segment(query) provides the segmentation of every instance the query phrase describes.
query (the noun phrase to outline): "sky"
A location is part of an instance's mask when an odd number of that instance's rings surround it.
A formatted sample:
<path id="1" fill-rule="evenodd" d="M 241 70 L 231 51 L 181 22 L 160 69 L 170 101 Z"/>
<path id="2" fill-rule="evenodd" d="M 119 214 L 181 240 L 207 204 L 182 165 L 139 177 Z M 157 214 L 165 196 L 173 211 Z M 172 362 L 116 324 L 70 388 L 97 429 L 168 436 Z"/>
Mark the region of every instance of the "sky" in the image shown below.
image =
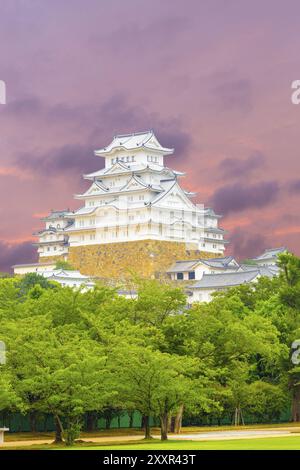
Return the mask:
<path id="1" fill-rule="evenodd" d="M 42 228 L 41 218 L 52 209 L 74 209 L 79 206 L 72 196 L 88 187 L 81 175 L 102 168 L 103 160 L 93 155 L 93 150 L 107 145 L 114 135 L 153 129 L 163 146 L 175 148 L 175 154 L 166 158 L 167 166 L 188 173 L 180 182 L 186 189 L 198 192 L 195 202 L 203 203 L 224 216 L 221 222 L 230 243 L 226 251 L 240 259 L 257 255 L 266 248 L 285 246 L 300 256 L 300 164 L 299 155 L 300 107 L 291 103 L 291 83 L 300 78 L 300 35 L 299 30 L 300 2 L 292 0 L 104 0 L 0 0 L 0 79 L 5 81 L 7 89 L 7 104 L 0 107 L 0 271 L 8 270 L 12 264 L 36 261 L 33 232 Z"/>

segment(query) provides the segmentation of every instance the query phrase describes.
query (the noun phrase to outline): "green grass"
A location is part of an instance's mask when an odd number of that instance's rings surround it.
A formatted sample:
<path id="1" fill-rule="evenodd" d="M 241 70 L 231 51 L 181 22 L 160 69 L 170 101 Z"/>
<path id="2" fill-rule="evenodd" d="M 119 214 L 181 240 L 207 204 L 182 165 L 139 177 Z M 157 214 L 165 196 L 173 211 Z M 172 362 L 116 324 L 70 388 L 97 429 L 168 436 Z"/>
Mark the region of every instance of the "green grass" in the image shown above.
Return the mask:
<path id="1" fill-rule="evenodd" d="M 33 445 L 29 447 L 23 447 L 21 446 L 10 448 L 10 450 L 61 450 L 92 450 L 105 451 L 109 450 L 113 452 L 115 450 L 192 450 L 300 450 L 300 436 L 261 438 L 241 439 L 237 439 L 213 441 L 189 441 L 170 440 L 163 442 L 156 440 L 147 441 L 141 440 L 141 441 L 115 442 L 112 443 L 108 442 L 101 445 L 96 445 L 92 443 L 83 442 L 72 447 L 67 447 L 64 445 Z"/>
<path id="2" fill-rule="evenodd" d="M 170 440 L 166 442 L 154 441 L 137 443 L 135 442 L 119 445 L 112 444 L 104 446 L 95 446 L 73 447 L 70 449 L 83 450 L 164 450 L 300 450 L 300 436 L 290 436 L 288 437 L 239 439 L 216 441 L 180 441 Z"/>

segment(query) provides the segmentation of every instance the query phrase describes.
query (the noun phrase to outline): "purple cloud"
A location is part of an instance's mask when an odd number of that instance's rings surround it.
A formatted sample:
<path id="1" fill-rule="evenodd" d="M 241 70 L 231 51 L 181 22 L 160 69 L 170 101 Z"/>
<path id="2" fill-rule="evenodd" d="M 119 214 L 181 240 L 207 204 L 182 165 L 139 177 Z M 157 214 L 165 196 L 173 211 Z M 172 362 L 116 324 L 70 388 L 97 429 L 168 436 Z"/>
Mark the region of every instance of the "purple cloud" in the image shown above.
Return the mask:
<path id="1" fill-rule="evenodd" d="M 246 159 L 242 160 L 235 158 L 226 158 L 221 161 L 218 166 L 218 169 L 222 176 L 226 178 L 233 178 L 237 177 L 240 178 L 250 173 L 263 166 L 266 160 L 264 155 L 259 152 L 255 152 Z"/>
<path id="2" fill-rule="evenodd" d="M 259 234 L 250 234 L 247 232 L 237 229 L 232 232 L 230 237 L 231 247 L 231 252 L 239 259 L 251 258 L 256 256 L 263 252 L 268 246 L 267 240 L 263 235 Z"/>
<path id="3" fill-rule="evenodd" d="M 290 181 L 292 182 L 288 183 L 288 190 L 291 194 L 295 194 L 300 193 L 300 180 L 298 179 L 299 180 Z"/>
<path id="4" fill-rule="evenodd" d="M 15 264 L 20 264 L 25 263 L 36 262 L 38 258 L 36 249 L 31 242 L 26 242 L 18 244 L 11 245 L 3 241 L 0 241 L 0 271 L 11 272 L 11 266 Z"/>
<path id="5" fill-rule="evenodd" d="M 23 114 L 25 119 L 27 112 L 30 117 L 48 124 L 60 121 L 67 127 L 80 126 L 82 134 L 82 143 L 69 143 L 56 147 L 52 147 L 45 151 L 37 149 L 16 156 L 15 165 L 26 170 L 50 177 L 57 176 L 64 173 L 65 177 L 79 178 L 81 174 L 101 168 L 103 164 L 102 159 L 93 158 L 93 151 L 98 148 L 107 145 L 115 134 L 121 134 L 151 129 L 158 130 L 157 135 L 163 146 L 175 148 L 175 156 L 187 153 L 191 145 L 191 136 L 182 129 L 180 121 L 174 118 L 167 121 L 163 119 L 157 114 L 148 112 L 142 107 L 138 107 L 128 104 L 123 95 L 114 95 L 102 104 L 82 107 L 74 107 L 73 109 L 62 104 L 48 107 L 38 100 L 33 98 L 15 103 L 10 111 L 11 115 Z"/>
<path id="6" fill-rule="evenodd" d="M 268 182 L 261 182 L 256 184 L 248 185 L 240 183 L 224 186 L 216 190 L 211 199 L 212 206 L 219 212 L 224 215 L 229 214 L 227 213 L 242 211 L 248 209 L 262 207 L 272 203 L 276 198 L 279 192 L 279 184 L 275 181 L 270 181 Z"/>

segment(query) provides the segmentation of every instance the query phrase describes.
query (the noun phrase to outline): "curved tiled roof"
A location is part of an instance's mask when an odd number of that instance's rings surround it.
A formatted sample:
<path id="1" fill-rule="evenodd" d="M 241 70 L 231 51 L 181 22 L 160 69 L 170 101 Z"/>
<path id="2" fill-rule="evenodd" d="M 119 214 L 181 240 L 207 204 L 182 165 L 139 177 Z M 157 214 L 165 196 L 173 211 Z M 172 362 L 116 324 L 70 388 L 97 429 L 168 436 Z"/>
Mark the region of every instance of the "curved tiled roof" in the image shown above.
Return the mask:
<path id="1" fill-rule="evenodd" d="M 218 274 L 204 274 L 202 278 L 194 284 L 189 286 L 190 289 L 205 289 L 209 288 L 213 289 L 215 288 L 230 287 L 236 286 L 253 281 L 260 274 L 258 270 L 251 271 L 242 271 L 230 273 Z"/>
<path id="2" fill-rule="evenodd" d="M 113 139 L 111 143 L 107 146 L 101 149 L 95 151 L 95 155 L 100 156 L 105 156 L 110 153 L 117 149 L 122 148 L 126 150 L 135 150 L 143 147 L 154 151 L 158 151 L 165 154 L 172 154 L 175 149 L 166 148 L 162 147 L 159 143 L 155 136 L 153 130 L 150 131 L 120 135 L 116 135 Z M 153 144 L 152 139 L 157 145 Z"/>

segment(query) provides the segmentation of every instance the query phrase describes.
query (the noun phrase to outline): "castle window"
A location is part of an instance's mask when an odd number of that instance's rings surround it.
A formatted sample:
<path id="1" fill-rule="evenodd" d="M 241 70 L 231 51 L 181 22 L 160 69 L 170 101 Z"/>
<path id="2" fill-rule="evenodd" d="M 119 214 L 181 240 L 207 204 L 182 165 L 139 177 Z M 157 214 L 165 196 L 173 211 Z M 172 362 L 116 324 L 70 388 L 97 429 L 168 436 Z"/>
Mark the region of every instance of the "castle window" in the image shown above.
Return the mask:
<path id="1" fill-rule="evenodd" d="M 189 280 L 194 280 L 195 278 L 195 272 L 193 271 L 191 272 L 189 272 L 188 275 Z"/>
<path id="2" fill-rule="evenodd" d="M 182 272 L 178 272 L 180 273 L 177 273 L 177 280 L 183 280 L 184 278 L 184 276 Z"/>

